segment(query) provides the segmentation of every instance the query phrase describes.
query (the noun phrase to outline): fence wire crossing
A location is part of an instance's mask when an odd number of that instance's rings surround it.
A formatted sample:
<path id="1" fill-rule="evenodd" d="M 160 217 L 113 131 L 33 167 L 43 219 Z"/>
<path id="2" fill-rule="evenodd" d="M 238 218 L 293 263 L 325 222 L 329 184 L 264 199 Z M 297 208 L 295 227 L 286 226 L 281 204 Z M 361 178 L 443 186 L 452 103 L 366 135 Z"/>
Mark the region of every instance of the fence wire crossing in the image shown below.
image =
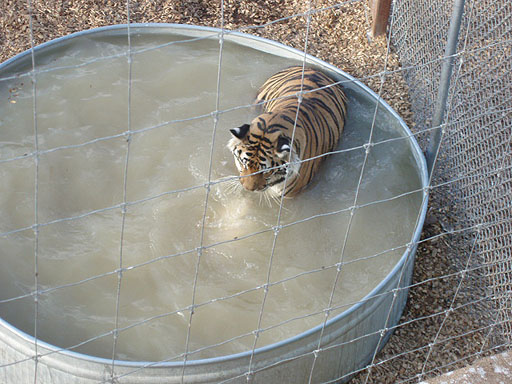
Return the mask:
<path id="1" fill-rule="evenodd" d="M 25 358 L 0 360 L 0 378 L 10 379 L 14 369 L 33 363 L 31 378 L 34 384 L 47 383 L 40 370 L 51 358 L 104 338 L 112 338 L 111 363 L 102 379 L 85 383 L 119 383 L 137 379 L 137 374 L 169 362 L 182 362 L 177 382 L 188 382 L 187 374 L 195 354 L 249 337 L 254 338 L 246 364 L 227 378 L 218 378 L 219 383 L 261 382 L 274 367 L 291 363 L 307 364 L 310 373 L 303 383 L 332 383 L 352 379 L 354 383 L 416 382 L 474 360 L 479 357 L 509 348 L 512 341 L 512 122 L 512 3 L 507 0 L 466 1 L 445 119 L 440 126 L 431 126 L 452 9 L 452 1 L 410 0 L 393 2 L 382 66 L 372 73 L 359 75 L 358 79 L 373 86 L 379 100 L 387 99 L 385 84 L 399 77 L 406 80 L 414 127 L 410 136 L 381 140 L 373 137 L 380 104 L 375 107 L 369 138 L 363 145 L 336 151 L 324 156 L 363 150 L 364 157 L 352 204 L 348 207 L 283 224 L 284 196 L 280 196 L 276 225 L 271 228 L 210 244 L 205 234 L 212 187 L 233 181 L 238 177 L 216 179 L 212 173 L 220 115 L 245 106 L 221 109 L 221 82 L 225 36 L 235 29 L 227 15 L 232 9 L 230 2 L 219 0 L 218 11 L 219 43 L 215 108 L 210 114 L 169 121 L 141 129 L 132 128 L 132 62 L 139 52 L 132 44 L 132 23 L 139 22 L 138 4 L 125 0 L 128 82 L 126 130 L 120 134 L 95 138 L 87 142 L 45 149 L 38 148 L 38 120 L 37 65 L 34 53 L 36 33 L 32 27 L 36 12 L 30 0 L 27 6 L 32 62 L 32 69 L 21 75 L 33 79 L 34 151 L 23 156 L 0 157 L 0 167 L 22 160 L 34 159 L 34 224 L 0 231 L 0 240 L 31 230 L 34 234 L 34 290 L 10 297 L 0 296 L 0 308 L 28 298 L 34 301 L 33 354 Z M 87 147 L 99 142 L 109 142 L 121 138 L 126 138 L 123 173 L 123 195 L 120 203 L 74 216 L 42 221 L 39 217 L 39 157 L 44 154 Z M 212 117 L 207 183 L 168 191 L 131 201 L 127 194 L 131 142 L 138 135 L 174 123 Z M 39 241 L 41 229 L 111 211 L 121 212 L 119 251 L 116 269 L 66 284 L 42 289 L 39 282 Z M 125 220 L 130 209 L 162 197 L 184 194 L 205 189 L 199 241 L 196 246 L 128 266 L 124 260 Z M 446 199 L 455 201 L 456 220 L 437 232 L 424 231 L 422 238 L 353 260 L 346 260 L 346 247 L 353 230 L 352 224 L 355 212 L 366 207 L 418 194 L 427 200 L 427 192 L 434 196 L 432 211 Z M 42 352 L 39 343 L 40 297 L 86 284 L 108 276 L 117 277 L 113 329 L 86 339 L 74 345 Z M 425 149 L 428 136 L 438 130 L 442 130 L 442 139 L 433 174 L 427 186 L 384 199 L 363 203 L 358 198 L 371 151 L 392 142 L 406 142 L 415 137 Z M 120 324 L 124 273 L 185 255 L 195 259 L 191 300 L 188 305 L 146 317 L 127 326 Z M 453 252 L 454 268 L 439 275 L 420 275 L 409 281 L 404 277 L 410 264 L 405 262 L 392 289 L 377 296 L 338 306 L 333 298 L 347 266 L 358 261 L 375 260 L 390 252 L 405 252 L 412 258 L 416 249 L 421 253 L 442 242 L 448 243 Z M 199 301 L 197 292 L 201 269 L 205 267 L 204 252 L 220 245 L 239 242 L 264 233 L 273 234 L 265 283 L 206 301 Z M 348 223 L 337 262 L 277 280 L 271 278 L 277 241 L 282 230 L 308 221 L 343 213 L 348 214 Z M 161 360 L 127 368 L 119 364 L 118 339 L 120 334 L 177 314 L 188 316 L 183 352 Z M 263 292 L 256 325 L 253 331 L 196 349 L 191 342 L 191 333 L 199 326 L 195 320 L 196 310 L 251 292 Z M 322 273 L 327 270 L 335 272 L 326 308 L 269 325 L 263 323 L 269 289 L 304 276 Z M 270 36 L 282 24 L 305 32 L 300 47 L 304 54 L 302 65 L 306 67 L 306 54 L 314 55 L 319 22 L 358 10 L 366 17 L 369 8 L 366 1 L 333 2 L 318 0 L 299 5 L 291 15 L 262 21 L 259 25 L 243 24 L 236 29 Z M 291 353 L 264 365 L 258 362 L 259 335 L 274 328 L 317 315 L 324 317 L 317 338 L 311 341 L 312 350 L 306 353 Z M 333 313 L 368 304 L 380 295 L 390 303 L 381 329 L 346 341 L 333 343 L 323 338 Z M 377 340 L 368 364 L 326 380 L 319 380 L 317 363 L 324 354 L 350 347 L 362 340 Z M 396 314 L 398 298 L 443 284 L 450 280 L 452 289 L 446 296 L 444 304 L 420 315 L 409 307 L 397 325 L 389 323 Z M 494 309 L 490 317 L 481 318 L 474 328 L 453 330 L 450 322 L 456 313 L 489 307 Z M 436 354 L 461 340 L 470 343 L 478 340 L 477 348 L 438 360 Z M 411 341 L 404 347 L 397 339 L 402 332 L 417 331 L 429 323 L 429 334 L 417 344 Z M 416 362 L 406 372 L 396 372 L 405 361 Z M 419 212 L 414 225 L 421 225 L 423 214 Z M 393 332 L 388 349 L 380 350 Z M 482 290 L 476 288 L 483 280 L 488 287 Z M 392 63 L 395 53 L 400 62 L 398 66 Z M 474 288 L 479 295 L 466 297 Z M 0 83 L 13 79 L 0 76 Z M 298 99 L 299 108 L 303 93 L 301 88 Z M 368 25 L 361 25 L 363 36 Z"/>

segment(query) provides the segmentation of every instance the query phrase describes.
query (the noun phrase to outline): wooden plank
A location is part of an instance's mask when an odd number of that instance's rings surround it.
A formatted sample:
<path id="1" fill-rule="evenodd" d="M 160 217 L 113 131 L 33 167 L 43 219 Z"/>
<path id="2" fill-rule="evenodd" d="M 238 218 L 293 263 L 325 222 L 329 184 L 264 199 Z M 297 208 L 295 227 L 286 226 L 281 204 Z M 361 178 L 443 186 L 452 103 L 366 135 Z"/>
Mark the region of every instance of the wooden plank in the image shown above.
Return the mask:
<path id="1" fill-rule="evenodd" d="M 385 34 L 386 32 L 388 22 L 391 6 L 391 0 L 371 0 L 371 6 L 372 20 L 371 33 L 372 37 L 376 37 Z"/>

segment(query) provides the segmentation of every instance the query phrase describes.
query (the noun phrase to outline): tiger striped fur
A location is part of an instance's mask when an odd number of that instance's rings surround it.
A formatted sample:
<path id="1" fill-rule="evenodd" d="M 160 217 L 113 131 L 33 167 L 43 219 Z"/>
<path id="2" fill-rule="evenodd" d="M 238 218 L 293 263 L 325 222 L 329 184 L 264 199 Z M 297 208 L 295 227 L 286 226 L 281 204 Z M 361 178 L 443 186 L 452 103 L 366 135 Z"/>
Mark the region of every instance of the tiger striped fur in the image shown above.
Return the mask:
<path id="1" fill-rule="evenodd" d="M 245 124 L 237 128 L 231 129 L 232 137 L 228 145 L 234 156 L 236 165 L 240 173 L 240 182 L 245 189 L 252 191 L 262 191 L 270 188 L 280 195 L 285 187 L 284 196 L 289 197 L 294 196 L 306 187 L 313 178 L 325 156 L 316 157 L 334 150 L 339 140 L 344 127 L 346 112 L 346 97 L 339 85 L 326 75 L 314 69 L 308 68 L 304 69 L 299 65 L 281 71 L 270 77 L 259 90 L 256 101 L 263 102 L 263 112 L 249 124 Z M 301 90 L 304 91 L 298 114 L 298 96 Z"/>

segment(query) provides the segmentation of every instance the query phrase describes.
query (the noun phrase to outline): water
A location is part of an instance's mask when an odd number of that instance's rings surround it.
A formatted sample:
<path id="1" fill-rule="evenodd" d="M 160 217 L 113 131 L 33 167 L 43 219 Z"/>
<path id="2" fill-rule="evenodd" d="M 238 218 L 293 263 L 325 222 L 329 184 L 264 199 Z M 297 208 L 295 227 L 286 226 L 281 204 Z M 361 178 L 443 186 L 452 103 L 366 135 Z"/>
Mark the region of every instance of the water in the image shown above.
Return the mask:
<path id="1" fill-rule="evenodd" d="M 153 361 L 180 360 L 187 343 L 187 330 L 190 325 L 189 360 L 251 350 L 262 311 L 257 347 L 280 341 L 322 323 L 336 276 L 336 262 L 344 263 L 334 297 L 331 318 L 365 296 L 390 272 L 411 239 L 421 203 L 419 189 L 421 185 L 408 140 L 394 140 L 371 147 L 358 195 L 357 205 L 345 248 L 344 241 L 366 151 L 361 146 L 368 141 L 375 105 L 359 93 L 347 89 L 349 100 L 348 119 L 339 149 L 347 150 L 329 157 L 309 189 L 294 199 L 286 199 L 279 219 L 279 205 L 267 203 L 258 193 L 235 190 L 226 179 L 237 173 L 231 153 L 225 146 L 230 137 L 229 129 L 250 121 L 257 112 L 250 106 L 259 86 L 274 72 L 294 63 L 289 60 L 227 43 L 223 52 L 220 88 L 220 110 L 231 110 L 220 114 L 218 124 L 214 124 L 219 46 L 216 39 L 174 44 L 133 55 L 130 115 L 127 106 L 129 95 L 125 38 L 85 39 L 36 59 L 40 69 L 52 69 L 37 75 L 37 125 L 40 154 L 38 173 L 38 221 L 37 264 L 40 295 L 37 316 L 37 337 L 56 346 L 111 359 L 118 283 L 117 270 L 121 261 L 123 268 L 119 306 L 119 337 L 116 347 L 117 359 Z M 0 227 L 0 301 L 22 296 L 34 291 L 35 252 L 34 213 L 35 168 L 32 84 L 29 77 L 0 82 Z M 34 298 L 29 296 L 0 303 L 0 316 L 29 334 L 34 334 Z M 400 137 L 398 125 L 383 109 L 377 115 L 373 143 Z M 121 250 L 122 209 L 127 141 L 123 134 L 130 124 L 133 131 L 129 152 L 126 191 L 127 209 Z M 168 42 L 168 38 L 157 35 L 132 37 L 135 51 Z M 205 209 L 209 173 L 213 183 Z M 193 296 L 196 307 L 190 324 L 190 309 Z M 214 126 L 216 129 L 210 170 L 210 156 Z M 197 249 L 201 244 L 205 247 L 199 260 Z M 265 297 L 266 278 L 271 282 Z M 120 57 L 97 60 L 113 54 Z"/>

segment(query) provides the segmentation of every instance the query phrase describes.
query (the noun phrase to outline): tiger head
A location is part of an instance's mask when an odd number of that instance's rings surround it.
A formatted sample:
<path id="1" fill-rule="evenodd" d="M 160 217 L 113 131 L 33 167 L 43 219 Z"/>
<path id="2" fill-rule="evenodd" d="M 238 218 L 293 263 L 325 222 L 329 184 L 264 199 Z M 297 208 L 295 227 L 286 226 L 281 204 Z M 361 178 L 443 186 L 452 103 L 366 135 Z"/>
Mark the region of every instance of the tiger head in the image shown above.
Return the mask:
<path id="1" fill-rule="evenodd" d="M 291 135 L 294 124 L 276 114 L 266 113 L 255 118 L 252 122 L 230 130 L 232 137 L 228 144 L 228 148 L 232 151 L 236 166 L 239 172 L 241 185 L 248 191 L 263 191 L 270 188 L 279 194 L 282 190 L 287 172 L 289 178 L 298 173 L 299 165 L 297 156 L 291 145 Z"/>

